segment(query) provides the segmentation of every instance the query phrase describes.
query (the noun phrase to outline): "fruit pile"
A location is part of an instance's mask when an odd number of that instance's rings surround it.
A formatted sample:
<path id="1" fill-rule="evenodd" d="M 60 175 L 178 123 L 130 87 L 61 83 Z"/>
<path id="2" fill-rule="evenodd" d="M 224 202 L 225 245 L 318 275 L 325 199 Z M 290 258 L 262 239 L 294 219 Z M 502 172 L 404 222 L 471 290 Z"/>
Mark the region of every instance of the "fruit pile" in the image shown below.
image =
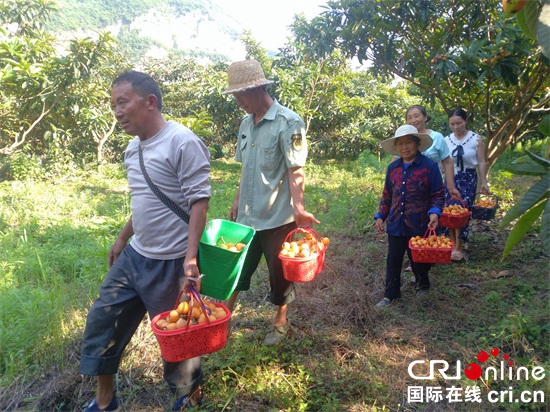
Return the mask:
<path id="1" fill-rule="evenodd" d="M 189 325 L 195 325 L 208 322 L 206 316 L 208 316 L 208 320 L 211 322 L 224 318 L 227 314 L 224 308 L 220 306 L 217 306 L 211 302 L 204 300 L 201 302 L 211 311 L 206 310 L 207 315 L 204 314 L 199 301 L 193 301 L 193 307 L 190 307 L 189 302 L 185 301 L 180 302 L 176 309 L 170 311 L 166 317 L 159 319 L 156 323 L 156 327 L 161 330 L 167 330 L 167 331 L 184 328 L 187 326 L 188 317 L 191 318 Z"/>
<path id="2" fill-rule="evenodd" d="M 452 249 L 453 245 L 451 239 L 444 236 L 431 235 L 425 238 L 419 236 L 415 236 L 410 239 L 410 246 L 414 247 L 425 248 L 433 248 Z"/>
<path id="3" fill-rule="evenodd" d="M 305 236 L 293 241 L 283 243 L 280 253 L 281 256 L 288 258 L 311 258 L 317 256 L 320 251 L 325 249 L 325 248 L 330 242 L 329 238 L 325 237 L 320 241 L 316 240 L 314 236 L 310 233 L 306 233 Z"/>
<path id="4" fill-rule="evenodd" d="M 493 208 L 496 206 L 496 202 L 494 199 L 486 198 L 481 198 L 483 199 L 479 199 L 474 205 L 474 206 L 486 208 Z"/>
<path id="5" fill-rule="evenodd" d="M 225 241 L 223 237 L 222 237 L 220 238 L 219 238 L 216 244 L 218 247 L 229 250 L 229 251 L 236 252 L 242 251 L 246 246 L 246 244 L 240 242 L 236 243 L 229 243 Z"/>
<path id="6" fill-rule="evenodd" d="M 456 215 L 460 215 L 468 213 L 468 209 L 458 204 L 453 204 L 455 205 L 449 205 L 444 207 L 442 212 L 448 214 Z"/>

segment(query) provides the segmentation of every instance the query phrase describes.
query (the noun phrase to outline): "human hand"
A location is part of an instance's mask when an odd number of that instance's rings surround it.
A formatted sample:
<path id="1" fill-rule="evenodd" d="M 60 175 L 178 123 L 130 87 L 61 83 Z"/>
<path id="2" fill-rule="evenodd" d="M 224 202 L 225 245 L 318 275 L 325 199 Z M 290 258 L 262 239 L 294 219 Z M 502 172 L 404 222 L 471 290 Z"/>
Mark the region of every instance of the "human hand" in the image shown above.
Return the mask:
<path id="1" fill-rule="evenodd" d="M 114 263 L 118 258 L 128 243 L 121 240 L 117 239 L 111 248 L 108 253 L 108 261 L 109 267 L 112 267 Z"/>
<path id="2" fill-rule="evenodd" d="M 320 221 L 316 219 L 314 215 L 313 214 L 306 211 L 304 211 L 300 213 L 295 213 L 295 222 L 298 228 L 299 227 L 312 227 L 313 223 L 318 224 L 320 223 Z"/>
<path id="3" fill-rule="evenodd" d="M 184 275 L 182 288 L 184 292 L 189 293 L 191 285 L 195 290 L 200 291 L 201 281 L 201 275 L 198 267 L 195 262 L 189 263 L 184 262 Z"/>
<path id="4" fill-rule="evenodd" d="M 452 198 L 456 200 L 461 199 L 461 195 L 459 191 L 455 188 L 449 188 L 448 191 Z"/>
<path id="5" fill-rule="evenodd" d="M 439 217 L 436 213 L 432 213 L 428 216 L 430 217 L 430 221 L 428 225 L 428 228 L 434 230 L 438 227 L 438 221 Z"/>
<path id="6" fill-rule="evenodd" d="M 229 220 L 232 221 L 236 221 L 238 213 L 238 203 L 236 206 L 235 202 L 231 207 L 229 211 Z"/>
<path id="7" fill-rule="evenodd" d="M 488 186 L 488 184 L 482 184 L 480 188 L 481 193 L 485 195 L 491 195 L 490 190 Z"/>
<path id="8" fill-rule="evenodd" d="M 376 228 L 378 232 L 378 233 L 382 234 L 385 232 L 384 227 L 384 222 L 381 218 L 377 218 L 376 221 Z"/>

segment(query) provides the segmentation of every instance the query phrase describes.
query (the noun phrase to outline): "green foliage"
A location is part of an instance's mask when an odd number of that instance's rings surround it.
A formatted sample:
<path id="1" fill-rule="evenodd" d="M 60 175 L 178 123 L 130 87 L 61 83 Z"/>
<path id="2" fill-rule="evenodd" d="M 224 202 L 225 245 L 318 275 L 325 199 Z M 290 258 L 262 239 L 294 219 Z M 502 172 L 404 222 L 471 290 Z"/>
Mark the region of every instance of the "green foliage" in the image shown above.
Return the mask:
<path id="1" fill-rule="evenodd" d="M 394 1 L 390 0 L 370 1 L 365 0 L 357 2 L 339 1 L 331 2 L 328 10 L 308 22 L 296 18 L 293 28 L 296 38 L 313 51 L 320 58 L 324 58 L 334 50 L 338 50 L 350 57 L 357 57 L 359 61 L 372 63 L 371 69 L 389 76 L 398 76 L 413 84 L 422 91 L 424 100 L 433 106 L 437 101 L 446 112 L 461 106 L 473 115 L 468 126 L 487 138 L 489 166 L 493 164 L 509 143 L 514 142 L 518 133 L 538 135 L 536 127 L 541 117 L 541 110 L 550 100 L 550 96 L 544 91 L 549 84 L 550 68 L 533 41 L 529 40 L 513 22 L 506 20 L 493 0 L 469 1 L 457 8 L 455 1 L 449 0 L 436 2 L 423 0 Z"/>
<path id="2" fill-rule="evenodd" d="M 45 170 L 41 167 L 40 160 L 38 157 L 19 152 L 10 157 L 6 163 L 5 162 L 2 168 L 2 175 L 0 175 L 0 180 L 10 180 L 10 179 L 23 181 L 30 180 L 38 180 L 44 177 Z"/>
<path id="3" fill-rule="evenodd" d="M 538 220 L 542 216 L 540 231 L 540 236 L 547 253 L 550 252 L 550 158 L 547 147 L 550 143 L 550 139 L 542 151 L 543 156 L 538 156 L 530 151 L 526 151 L 527 155 L 516 160 L 507 170 L 519 175 L 539 176 L 540 180 L 536 181 L 527 191 L 520 201 L 509 210 L 501 222 L 501 229 L 505 228 L 516 219 L 518 219 L 508 237 L 503 254 L 503 259 L 507 256 L 513 248 L 524 236 Z"/>
<path id="4" fill-rule="evenodd" d="M 380 314 L 371 307 L 382 292 L 385 244 L 374 232 L 372 218 L 377 206 L 389 157 L 378 158 L 367 151 L 355 161 L 318 161 L 306 164 L 306 207 L 321 220 L 318 231 L 332 238 L 324 272 L 312 283 L 299 285 L 299 298 L 291 306 L 289 314 L 293 324 L 290 337 L 273 349 L 260 345 L 274 309 L 264 298 L 269 286 L 265 266 L 261 264 L 250 291 L 241 295 L 226 348 L 204 358 L 206 400 L 202 408 L 210 412 L 230 409 L 296 411 L 395 410 L 408 386 L 406 367 L 412 360 L 425 359 L 474 360 L 477 352 L 496 347 L 509 354 L 517 365 L 548 366 L 548 336 L 547 261 L 541 257 L 534 237 L 517 245 L 518 253 L 504 263 L 497 261 L 502 245 L 497 242 L 492 222 L 471 228 L 471 260 L 461 265 L 437 265 L 432 268 L 433 284 L 428 302 L 405 292 L 403 302 Z M 56 395 L 67 388 L 66 376 L 78 375 L 78 349 L 87 311 L 107 270 L 107 251 L 130 214 L 125 173 L 121 165 L 103 164 L 96 170 L 79 170 L 55 180 L 0 181 L 0 277 L 0 379 L 3 387 L 13 389 L 0 393 L 0 408 L 13 404 L 19 410 L 47 410 L 76 409 L 93 396 L 94 380 L 83 380 L 75 394 L 60 398 Z M 127 350 L 120 371 L 118 389 L 128 410 L 161 409 L 166 393 L 157 345 L 148 323 L 144 322 Z M 208 219 L 225 218 L 238 186 L 241 165 L 231 160 L 212 161 L 212 196 Z M 502 187 L 509 186 L 515 197 L 525 186 L 510 179 L 512 175 L 499 170 Z M 507 279 L 493 276 L 504 268 L 512 273 Z M 539 389 L 530 382 L 521 382 L 525 390 Z M 479 284 L 479 293 L 462 286 Z"/>
<path id="5" fill-rule="evenodd" d="M 72 153 L 74 160 L 101 160 L 102 147 L 114 130 L 114 120 L 110 112 L 109 104 L 110 96 L 105 83 L 113 77 L 117 60 L 113 53 L 113 40 L 109 35 L 98 33 L 97 38 L 74 39 L 64 43 L 66 49 L 60 56 L 56 37 L 44 33 L 43 26 L 55 9 L 50 0 L 38 1 L 18 0 L 14 2 L 0 2 L 0 22 L 10 28 L 0 40 L 0 99 L 0 111 L 3 119 L 0 131 L 0 153 L 9 155 L 23 149 L 28 153 L 44 157 L 51 156 L 50 161 L 61 161 L 55 153 Z M 24 9 L 25 13 L 17 14 Z"/>

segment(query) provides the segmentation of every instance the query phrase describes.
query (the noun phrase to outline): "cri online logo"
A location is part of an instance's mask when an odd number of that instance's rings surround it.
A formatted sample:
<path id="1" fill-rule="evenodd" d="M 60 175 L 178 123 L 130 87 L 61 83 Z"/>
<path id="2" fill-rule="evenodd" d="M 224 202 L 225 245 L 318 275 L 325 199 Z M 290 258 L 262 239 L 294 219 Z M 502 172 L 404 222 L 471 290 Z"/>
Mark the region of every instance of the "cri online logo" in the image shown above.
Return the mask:
<path id="1" fill-rule="evenodd" d="M 491 379 L 495 381 L 498 380 L 529 380 L 530 377 L 536 380 L 542 380 L 545 376 L 545 372 L 543 367 L 539 366 L 534 367 L 530 370 L 526 367 L 519 367 L 513 368 L 514 364 L 510 359 L 509 354 L 504 354 L 498 368 L 491 366 L 485 368 L 485 375 L 481 366 L 477 363 L 469 363 L 464 370 L 464 375 L 470 380 L 475 381 L 483 376 L 487 380 Z M 454 376 L 449 374 L 449 363 L 444 360 L 429 360 L 429 376 L 417 375 L 413 370 L 416 364 L 424 364 L 424 360 L 410 362 L 408 369 L 409 376 L 414 379 L 423 380 L 434 379 L 436 370 L 444 379 L 457 380 L 461 378 L 461 364 L 460 360 L 456 361 L 456 373 Z M 485 351 L 480 351 L 476 356 L 479 363 L 483 364 L 490 359 L 489 354 Z M 497 357 L 500 353 L 499 348 L 494 348 L 490 351 L 491 357 Z"/>

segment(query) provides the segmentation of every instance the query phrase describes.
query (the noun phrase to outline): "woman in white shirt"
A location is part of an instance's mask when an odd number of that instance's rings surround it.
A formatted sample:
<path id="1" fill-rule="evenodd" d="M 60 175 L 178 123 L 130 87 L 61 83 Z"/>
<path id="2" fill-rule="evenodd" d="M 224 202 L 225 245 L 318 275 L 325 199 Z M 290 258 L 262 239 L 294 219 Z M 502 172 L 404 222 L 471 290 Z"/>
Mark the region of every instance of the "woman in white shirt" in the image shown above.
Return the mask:
<path id="1" fill-rule="evenodd" d="M 491 194 L 487 182 L 487 164 L 486 159 L 485 146 L 481 137 L 467 128 L 468 115 L 463 109 L 459 108 L 449 113 L 449 125 L 453 133 L 446 137 L 445 141 L 451 153 L 451 156 L 454 167 L 454 183 L 456 188 L 460 193 L 462 199 L 470 210 L 473 204 L 477 188 L 478 176 L 480 180 L 480 192 L 484 194 Z M 459 229 L 449 229 L 450 236 L 455 245 L 454 249 L 451 256 L 451 260 L 458 261 L 464 259 L 463 242 L 468 241 L 469 225 Z M 446 202 L 450 196 L 446 193 Z"/>

